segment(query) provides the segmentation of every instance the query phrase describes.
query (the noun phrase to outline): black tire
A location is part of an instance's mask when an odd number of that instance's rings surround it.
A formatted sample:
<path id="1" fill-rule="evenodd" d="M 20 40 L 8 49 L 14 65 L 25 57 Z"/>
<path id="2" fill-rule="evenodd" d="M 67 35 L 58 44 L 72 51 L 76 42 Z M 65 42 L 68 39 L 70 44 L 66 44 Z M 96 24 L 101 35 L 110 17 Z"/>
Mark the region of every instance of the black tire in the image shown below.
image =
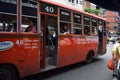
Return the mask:
<path id="1" fill-rule="evenodd" d="M 16 70 L 15 72 L 15 68 L 14 70 L 13 67 L 7 65 L 3 65 L 1 66 L 0 67 L 0 80 L 18 80 L 18 76 Z"/>
<path id="2" fill-rule="evenodd" d="M 86 63 L 91 63 L 93 60 L 93 53 L 94 52 L 90 51 L 87 56 L 86 61 Z"/>

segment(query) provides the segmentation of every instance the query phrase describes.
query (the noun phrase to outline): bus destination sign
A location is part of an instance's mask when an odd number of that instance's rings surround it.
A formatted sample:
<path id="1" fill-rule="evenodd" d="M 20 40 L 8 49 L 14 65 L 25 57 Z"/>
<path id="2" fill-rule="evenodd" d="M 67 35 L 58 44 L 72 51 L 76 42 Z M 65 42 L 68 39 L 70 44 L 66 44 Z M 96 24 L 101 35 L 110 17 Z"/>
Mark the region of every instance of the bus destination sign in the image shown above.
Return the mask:
<path id="1" fill-rule="evenodd" d="M 43 12 L 53 14 L 57 14 L 57 7 L 53 5 L 41 2 L 40 5 L 40 11 Z"/>
<path id="2" fill-rule="evenodd" d="M 37 7 L 37 2 L 30 0 L 31 1 L 27 0 L 22 0 L 22 15 L 30 16 L 37 17 L 37 11 L 38 5 Z"/>
<path id="3" fill-rule="evenodd" d="M 63 21 L 71 22 L 71 16 L 69 11 L 61 9 L 60 12 L 60 20 Z"/>
<path id="4" fill-rule="evenodd" d="M 81 15 L 80 14 L 74 13 L 74 23 L 82 24 L 81 23 Z"/>
<path id="5" fill-rule="evenodd" d="M 0 12 L 13 14 L 17 14 L 17 0 L 0 0 Z"/>

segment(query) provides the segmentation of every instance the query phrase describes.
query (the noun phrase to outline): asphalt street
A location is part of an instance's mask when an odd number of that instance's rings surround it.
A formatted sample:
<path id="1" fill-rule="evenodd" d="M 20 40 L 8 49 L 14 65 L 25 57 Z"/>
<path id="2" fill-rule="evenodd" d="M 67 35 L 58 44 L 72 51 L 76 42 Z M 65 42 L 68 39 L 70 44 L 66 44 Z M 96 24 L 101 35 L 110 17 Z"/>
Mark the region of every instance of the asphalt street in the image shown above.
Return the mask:
<path id="1" fill-rule="evenodd" d="M 27 77 L 26 80 L 112 80 L 112 71 L 107 68 L 107 62 L 109 58 L 110 60 L 111 56 L 111 52 L 113 45 L 114 44 L 110 43 L 107 46 L 107 53 L 105 55 L 95 58 L 93 62 L 89 64 L 87 64 L 84 62 L 79 63 L 69 66 L 62 68 L 49 71 L 38 74 L 31 76 Z"/>

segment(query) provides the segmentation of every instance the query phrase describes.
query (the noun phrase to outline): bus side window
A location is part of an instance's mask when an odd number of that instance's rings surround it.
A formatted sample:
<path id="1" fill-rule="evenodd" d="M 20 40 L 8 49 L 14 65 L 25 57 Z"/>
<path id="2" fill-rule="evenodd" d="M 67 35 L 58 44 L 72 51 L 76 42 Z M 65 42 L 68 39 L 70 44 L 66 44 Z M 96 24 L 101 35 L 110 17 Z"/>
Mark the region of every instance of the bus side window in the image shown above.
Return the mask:
<path id="1" fill-rule="evenodd" d="M 60 25 L 60 33 L 62 34 L 66 34 L 66 33 L 70 34 L 71 33 L 70 24 L 64 23 L 61 22 Z"/>
<path id="2" fill-rule="evenodd" d="M 93 35 L 97 35 L 97 29 L 94 25 L 92 28 L 92 33 Z"/>
<path id="3" fill-rule="evenodd" d="M 16 23 L 17 19 L 16 21 L 16 16 L 15 15 L 5 14 L 0 14 L 0 32 L 17 32 L 17 27 Z"/>
<path id="4" fill-rule="evenodd" d="M 74 34 L 81 35 L 82 35 L 82 26 L 79 24 L 80 25 L 74 24 L 74 31 L 73 29 Z"/>
<path id="5" fill-rule="evenodd" d="M 82 35 L 82 30 L 80 29 L 74 29 L 74 34 L 78 34 Z"/>
<path id="6" fill-rule="evenodd" d="M 13 23 L 7 26 L 7 31 L 10 32 L 16 32 L 17 27 L 16 29 L 17 25 L 16 23 Z"/>
<path id="7" fill-rule="evenodd" d="M 21 28 L 21 32 L 27 32 L 36 33 L 37 31 L 37 25 L 36 27 L 37 23 L 37 19 L 35 18 L 22 17 L 22 23 Z"/>
<path id="8" fill-rule="evenodd" d="M 92 28 L 92 35 L 97 35 L 98 31 L 97 30 L 97 19 L 93 18 L 91 18 L 91 20 L 92 26 L 91 24 Z"/>
<path id="9" fill-rule="evenodd" d="M 90 26 L 84 26 L 84 34 L 86 35 L 90 35 Z"/>
<path id="10" fill-rule="evenodd" d="M 29 25 L 25 30 L 25 32 L 31 32 L 36 33 L 36 25 L 34 21 L 32 20 L 30 20 L 30 24 Z"/>

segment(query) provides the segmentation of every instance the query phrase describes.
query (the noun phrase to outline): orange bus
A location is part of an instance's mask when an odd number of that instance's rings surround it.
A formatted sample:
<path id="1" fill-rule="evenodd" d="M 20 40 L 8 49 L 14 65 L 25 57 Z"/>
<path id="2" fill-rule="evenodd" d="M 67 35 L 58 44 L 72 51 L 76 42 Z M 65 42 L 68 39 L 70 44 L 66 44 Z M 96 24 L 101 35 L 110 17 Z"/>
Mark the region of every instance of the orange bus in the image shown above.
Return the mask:
<path id="1" fill-rule="evenodd" d="M 96 15 L 92 14 L 69 7 L 66 6 L 56 2 L 54 2 L 47 0 L 11 0 L 0 0 L 0 80 L 18 80 L 17 78 L 26 76 L 38 73 L 49 70 L 66 66 L 76 63 L 84 61 L 88 62 L 88 63 L 92 61 L 94 57 L 96 57 L 99 55 L 104 55 L 106 52 L 106 46 L 107 42 L 106 33 L 106 20 L 103 18 Z M 34 21 L 36 32 L 25 32 L 26 28 L 30 25 L 30 20 Z"/>

